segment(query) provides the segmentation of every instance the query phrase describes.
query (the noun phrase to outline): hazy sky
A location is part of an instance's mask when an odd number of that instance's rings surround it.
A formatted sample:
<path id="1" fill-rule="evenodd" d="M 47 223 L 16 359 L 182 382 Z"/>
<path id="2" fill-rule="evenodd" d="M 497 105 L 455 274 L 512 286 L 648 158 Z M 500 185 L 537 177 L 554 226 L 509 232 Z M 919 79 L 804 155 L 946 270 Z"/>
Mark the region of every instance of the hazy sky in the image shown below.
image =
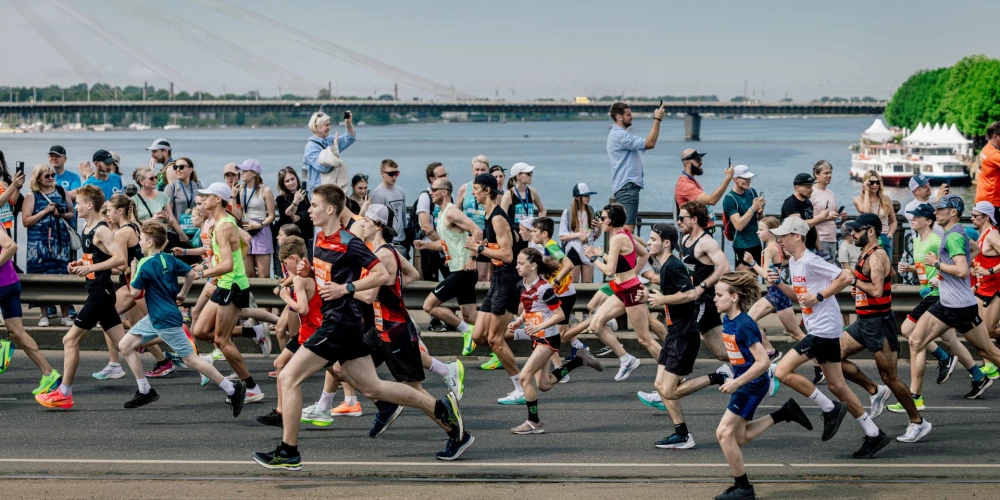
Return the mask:
<path id="1" fill-rule="evenodd" d="M 231 4 L 288 24 L 387 64 L 481 97 L 515 99 L 615 94 L 715 94 L 725 100 L 743 93 L 746 79 L 750 94 L 773 101 L 785 96 L 804 101 L 824 95 L 886 97 L 916 69 L 946 66 L 969 54 L 1000 55 L 995 39 L 995 16 L 982 1 L 845 1 L 823 2 L 780 1 L 740 2 L 592 1 L 506 0 L 502 2 L 439 0 L 426 2 L 284 1 L 243 0 Z M 144 82 L 161 88 L 173 77 L 177 89 L 242 92 L 257 88 L 265 95 L 287 92 L 312 94 L 332 80 L 335 94 L 364 95 L 391 93 L 394 81 L 398 81 L 401 98 L 433 96 L 364 65 L 353 64 L 308 48 L 277 33 L 229 18 L 193 0 L 155 1 L 155 5 L 183 21 L 155 14 L 149 4 L 136 0 L 119 0 L 141 13 L 144 21 L 114 6 L 113 0 L 64 0 L 74 8 L 68 10 L 50 0 L 22 0 L 83 60 L 69 56 L 79 70 L 123 86 Z M 0 30 L 4 39 L 0 57 L 0 86 L 65 85 L 87 81 L 13 8 L 13 0 L 0 0 Z M 113 45 L 133 47 L 170 67 L 156 73 Z M 110 43 L 70 15 L 74 9 L 98 22 L 114 43 Z M 239 48 L 207 38 L 204 46 L 193 43 L 208 31 Z"/>

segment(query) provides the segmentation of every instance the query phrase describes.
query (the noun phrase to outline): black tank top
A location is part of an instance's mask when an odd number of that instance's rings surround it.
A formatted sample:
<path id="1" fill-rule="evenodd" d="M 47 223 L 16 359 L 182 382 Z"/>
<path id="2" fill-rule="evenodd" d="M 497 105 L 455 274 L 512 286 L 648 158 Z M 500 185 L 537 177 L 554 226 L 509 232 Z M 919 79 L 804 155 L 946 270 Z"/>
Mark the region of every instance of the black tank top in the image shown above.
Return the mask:
<path id="1" fill-rule="evenodd" d="M 689 246 L 686 245 L 691 237 L 687 237 L 682 241 L 681 250 L 682 260 L 691 276 L 693 284 L 697 287 L 701 283 L 707 280 L 715 270 L 715 266 L 701 262 L 695 255 L 695 251 L 698 241 L 708 233 L 704 233 Z M 702 301 L 706 299 L 712 300 L 714 295 L 714 286 L 709 286 L 697 300 Z"/>
<path id="2" fill-rule="evenodd" d="M 520 250 L 527 247 L 527 243 L 523 243 L 523 246 L 519 247 L 521 243 L 519 236 L 513 225 L 509 216 L 497 205 L 487 218 L 485 226 L 484 233 L 487 243 L 494 245 L 498 244 L 497 235 L 492 222 L 493 218 L 498 217 L 502 217 L 510 230 L 513 243 L 513 255 L 516 257 Z M 510 262 L 506 262 L 501 266 L 495 266 L 495 269 L 509 268 L 513 270 Z"/>
<path id="3" fill-rule="evenodd" d="M 120 286 L 124 286 L 128 284 L 131 279 L 130 272 L 132 260 L 141 260 L 143 257 L 143 253 L 141 249 L 141 245 L 137 243 L 137 244 L 128 248 L 127 251 L 126 272 L 119 275 Z M 136 233 L 137 237 L 141 238 L 141 232 L 138 224 L 130 223 L 122 227 L 129 227 Z"/>
<path id="4" fill-rule="evenodd" d="M 88 233 L 85 227 L 82 234 L 82 244 L 83 260 L 86 265 L 95 265 L 107 261 L 111 256 L 98 248 L 94 241 L 94 235 L 97 229 L 102 226 L 107 227 L 106 223 L 101 221 Z M 111 276 L 111 270 L 104 270 L 91 273 L 86 276 L 86 287 L 89 289 L 106 289 L 114 286 Z"/>

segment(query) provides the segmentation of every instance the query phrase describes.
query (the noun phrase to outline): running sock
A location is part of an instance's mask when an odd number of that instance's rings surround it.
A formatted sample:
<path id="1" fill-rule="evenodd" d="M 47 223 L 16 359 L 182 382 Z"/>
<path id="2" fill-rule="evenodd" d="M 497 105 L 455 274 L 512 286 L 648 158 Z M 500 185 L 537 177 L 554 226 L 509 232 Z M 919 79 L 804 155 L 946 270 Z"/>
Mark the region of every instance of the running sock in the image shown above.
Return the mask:
<path id="1" fill-rule="evenodd" d="M 738 477 L 734 477 L 735 485 L 743 489 L 749 489 L 751 486 L 746 474 L 742 474 L 744 475 Z"/>
<path id="2" fill-rule="evenodd" d="M 119 363 L 109 362 L 108 365 L 108 367 L 115 368 L 121 368 L 122 365 Z"/>
<path id="3" fill-rule="evenodd" d="M 772 419 L 775 424 L 783 422 L 791 422 L 790 416 L 786 408 L 783 406 L 777 410 L 771 413 L 770 415 Z"/>
<path id="4" fill-rule="evenodd" d="M 916 400 L 920 398 L 921 396 L 922 395 L 918 394 L 911 393 L 911 398 L 914 400 Z"/>
<path id="5" fill-rule="evenodd" d="M 456 329 L 460 332 L 464 332 L 469 329 L 469 325 L 463 320 L 462 319 Z"/>
<path id="6" fill-rule="evenodd" d="M 348 405 L 353 406 L 357 404 L 358 400 L 356 396 L 353 396 L 349 397 L 345 397 L 345 401 Z"/>
<path id="7" fill-rule="evenodd" d="M 430 369 L 433 373 L 437 374 L 442 377 L 446 377 L 448 374 L 448 370 L 447 365 L 435 358 L 432 358 L 432 361 Z"/>
<path id="8" fill-rule="evenodd" d="M 835 407 L 834 403 L 826 396 L 817 389 L 814 389 L 813 393 L 808 397 L 817 403 L 823 413 L 827 412 L 832 411 Z"/>
<path id="9" fill-rule="evenodd" d="M 151 388 L 150 384 L 149 384 L 147 379 L 145 378 L 137 379 L 138 391 L 142 394 L 147 394 L 150 392 Z"/>
<path id="10" fill-rule="evenodd" d="M 327 392 L 322 392 L 321 396 L 318 402 L 319 407 L 323 411 L 329 411 L 332 407 L 333 402 L 336 392 L 329 393 Z"/>
<path id="11" fill-rule="evenodd" d="M 726 375 L 721 373 L 713 373 L 706 375 L 709 379 L 711 385 L 720 385 L 724 384 L 726 379 Z"/>
<path id="12" fill-rule="evenodd" d="M 560 367 L 554 368 L 551 373 L 556 377 L 557 381 L 560 380 L 569 374 L 569 372 L 583 365 L 583 359 L 579 357 L 575 357 Z"/>
<path id="13" fill-rule="evenodd" d="M 287 456 L 291 456 L 298 455 L 299 453 L 296 445 L 289 445 L 282 441 L 278 448 L 278 452 L 284 451 Z"/>
<path id="14" fill-rule="evenodd" d="M 515 391 L 523 392 L 523 389 L 521 383 L 519 379 L 519 375 L 515 375 L 511 377 L 511 379 L 515 387 Z"/>
<path id="15" fill-rule="evenodd" d="M 975 382 L 981 381 L 985 376 L 981 369 L 979 365 L 975 365 L 968 370 L 972 377 Z"/>
<path id="16" fill-rule="evenodd" d="M 526 402 L 528 410 L 528 420 L 534 423 L 539 423 L 538 411 L 537 404 L 537 400 L 532 401 L 528 401 Z"/>
<path id="17" fill-rule="evenodd" d="M 878 427 L 874 423 L 866 411 L 862 416 L 858 417 L 857 420 L 861 426 L 864 432 L 867 437 L 873 437 L 878 436 L 879 432 Z"/>
<path id="18" fill-rule="evenodd" d="M 685 422 L 674 425 L 675 432 L 679 437 L 683 438 L 687 438 L 689 433 Z"/>
<path id="19" fill-rule="evenodd" d="M 944 362 L 948 361 L 950 357 L 948 353 L 939 345 L 936 349 L 932 354 L 939 362 Z"/>
<path id="20" fill-rule="evenodd" d="M 579 350 L 582 350 L 586 348 L 584 344 L 578 339 L 573 339 L 571 342 L 571 346 Z"/>
<path id="21" fill-rule="evenodd" d="M 377 400 L 374 403 L 379 412 L 385 412 L 389 410 L 392 406 L 392 404 L 386 401 Z"/>
<path id="22" fill-rule="evenodd" d="M 59 390 L 63 395 L 67 396 L 71 396 L 72 394 L 72 387 L 63 383 L 59 385 Z"/>
<path id="23" fill-rule="evenodd" d="M 232 381 L 224 378 L 222 382 L 218 385 L 221 389 L 225 391 L 227 395 L 231 396 L 235 393 L 235 389 L 234 385 Z"/>
<path id="24" fill-rule="evenodd" d="M 258 389 L 257 386 L 251 375 L 245 379 L 242 379 L 243 381 L 246 385 L 248 391 L 252 390 L 253 389 Z"/>

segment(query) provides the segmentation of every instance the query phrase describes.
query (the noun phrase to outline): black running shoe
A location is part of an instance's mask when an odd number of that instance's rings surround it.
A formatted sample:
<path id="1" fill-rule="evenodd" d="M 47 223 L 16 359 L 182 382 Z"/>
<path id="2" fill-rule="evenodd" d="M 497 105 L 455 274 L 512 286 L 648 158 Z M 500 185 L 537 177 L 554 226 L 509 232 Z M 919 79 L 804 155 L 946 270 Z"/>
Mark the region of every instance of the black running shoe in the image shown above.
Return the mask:
<path id="1" fill-rule="evenodd" d="M 820 367 L 814 367 L 815 373 L 813 381 L 812 380 L 813 385 L 820 385 L 825 384 L 826 380 L 825 375 Z"/>
<path id="2" fill-rule="evenodd" d="M 752 484 L 749 489 L 744 489 L 737 485 L 733 485 L 721 494 L 717 495 L 714 500 L 754 500 L 756 497 Z"/>
<path id="3" fill-rule="evenodd" d="M 448 326 L 442 321 L 436 318 L 432 318 L 432 319 L 429 325 L 429 330 L 435 332 L 444 332 L 448 331 Z"/>
<path id="4" fill-rule="evenodd" d="M 891 439 L 884 431 L 880 430 L 878 435 L 874 437 L 864 436 L 862 446 L 858 451 L 854 452 L 853 457 L 859 459 L 867 459 L 872 457 L 891 442 Z"/>
<path id="5" fill-rule="evenodd" d="M 937 384 L 942 384 L 946 382 L 950 377 L 956 365 L 956 356 L 949 356 L 949 359 L 946 361 L 938 363 L 938 369 L 939 371 L 937 379 Z"/>
<path id="6" fill-rule="evenodd" d="M 272 452 L 254 452 L 253 457 L 254 461 L 267 469 L 276 470 L 286 470 L 297 471 L 302 469 L 300 454 L 290 455 L 285 451 L 276 450 Z"/>
<path id="7" fill-rule="evenodd" d="M 256 419 L 258 423 L 269 426 L 283 427 L 283 422 L 282 415 L 275 410 L 273 410 L 267 414 L 262 416 L 258 416 Z"/>
<path id="8" fill-rule="evenodd" d="M 597 350 L 594 354 L 597 357 L 607 357 L 613 354 L 613 352 L 611 348 L 606 346 Z"/>
<path id="9" fill-rule="evenodd" d="M 834 407 L 831 411 L 822 413 L 821 417 L 823 421 L 823 431 L 821 440 L 825 442 L 835 436 L 844 418 L 848 411 L 847 405 L 841 402 L 835 402 Z"/>
<path id="10" fill-rule="evenodd" d="M 397 404 L 391 404 L 387 410 L 377 412 L 373 421 L 373 425 L 369 432 L 369 436 L 372 438 L 376 438 L 386 431 L 391 424 L 395 421 L 403 410 L 403 407 Z"/>
<path id="11" fill-rule="evenodd" d="M 970 392 L 965 395 L 965 399 L 978 399 L 987 389 L 993 385 L 993 380 L 992 380 L 985 376 L 977 383 L 974 379 L 972 382 L 972 387 Z"/>
<path id="12" fill-rule="evenodd" d="M 464 435 L 464 423 L 460 408 L 459 408 L 457 399 L 454 394 L 450 393 L 439 400 L 444 406 L 444 414 L 438 415 L 434 415 L 441 421 L 456 431 L 454 435 Z"/>
<path id="13" fill-rule="evenodd" d="M 141 407 L 158 400 L 159 397 L 154 388 L 153 390 L 151 387 L 149 393 L 143 394 L 137 390 L 134 397 L 123 405 L 128 409 Z"/>
<path id="14" fill-rule="evenodd" d="M 235 393 L 228 398 L 232 408 L 233 418 L 238 417 L 244 406 L 247 395 L 247 390 L 246 383 L 241 380 L 238 380 L 233 382 Z"/>
<path id="15" fill-rule="evenodd" d="M 450 439 L 447 442 L 445 450 L 436 454 L 436 458 L 442 460 L 450 461 L 458 459 L 468 447 L 472 445 L 475 438 L 468 433 L 463 433 L 461 441 Z"/>
<path id="16" fill-rule="evenodd" d="M 790 398 L 786 401 L 782 407 L 785 411 L 792 422 L 798 423 L 809 431 L 813 429 L 811 422 L 795 400 Z"/>

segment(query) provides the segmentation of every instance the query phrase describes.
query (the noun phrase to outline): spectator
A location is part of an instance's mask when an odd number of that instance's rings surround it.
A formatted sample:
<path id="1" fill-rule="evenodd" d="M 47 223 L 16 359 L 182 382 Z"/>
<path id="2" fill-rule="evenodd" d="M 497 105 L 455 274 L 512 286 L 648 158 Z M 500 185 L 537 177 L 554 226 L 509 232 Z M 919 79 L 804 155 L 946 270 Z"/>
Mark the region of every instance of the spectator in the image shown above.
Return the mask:
<path id="1" fill-rule="evenodd" d="M 1000 121 L 994 121 L 988 127 L 986 131 L 987 144 L 982 149 L 979 155 L 980 165 L 976 180 L 976 191 L 975 202 L 988 201 L 995 207 L 999 207 L 996 215 L 1000 214 Z"/>
<path id="2" fill-rule="evenodd" d="M 746 165 L 739 165 L 734 168 L 733 179 L 733 189 L 728 193 L 723 201 L 723 210 L 735 232 L 733 239 L 733 247 L 735 258 L 735 270 L 753 272 L 752 266 L 744 260 L 745 253 L 749 253 L 753 258 L 753 262 L 762 262 L 762 255 L 761 242 L 757 234 L 759 217 L 763 217 L 763 213 L 766 202 L 750 185 L 754 175 Z"/>
<path id="3" fill-rule="evenodd" d="M 279 229 L 287 224 L 293 224 L 299 228 L 301 234 L 308 240 L 313 234 L 313 225 L 308 212 L 310 204 L 308 195 L 302 186 L 294 167 L 288 166 L 279 171 L 277 184 L 279 192 L 275 199 L 276 222 L 272 226 L 272 234 L 277 235 Z M 281 264 L 280 259 L 273 259 L 274 270 L 276 276 L 281 276 Z M 279 254 L 279 248 L 277 237 L 273 242 L 274 253 Z M 310 260 L 312 255 L 312 245 L 307 245 L 307 254 Z"/>
<path id="4" fill-rule="evenodd" d="M 172 169 L 174 161 L 172 157 L 172 148 L 169 142 L 163 138 L 158 138 L 146 149 L 150 151 L 153 167 L 158 163 L 163 166 L 157 174 L 157 189 L 162 192 L 168 184 L 177 179 L 174 170 Z"/>
<path id="5" fill-rule="evenodd" d="M 841 220 L 846 220 L 847 213 L 838 211 L 839 206 L 834 193 L 828 187 L 832 180 L 832 164 L 825 160 L 820 160 L 813 166 L 813 175 L 816 179 L 810 199 L 814 208 L 814 212 L 826 209 L 832 214 L 836 214 Z M 831 263 L 836 265 L 837 249 L 837 226 L 836 219 L 830 219 L 821 222 L 816 226 L 818 251 L 817 255 Z"/>
<path id="6" fill-rule="evenodd" d="M 354 175 L 351 181 L 351 186 L 350 195 L 347 199 L 346 206 L 353 215 L 362 215 L 364 212 L 363 206 L 365 208 L 369 198 L 368 185 L 368 175 L 361 173 Z"/>
<path id="7" fill-rule="evenodd" d="M 392 225 L 395 233 L 393 244 L 396 248 L 406 259 L 410 259 L 409 249 L 404 246 L 406 239 L 405 231 L 406 223 L 406 214 L 405 191 L 400 187 L 396 185 L 400 171 L 397 163 L 390 159 L 384 159 L 380 165 L 380 173 L 382 181 L 372 192 L 370 203 L 384 205 L 394 212 Z"/>
<path id="8" fill-rule="evenodd" d="M 485 228 L 485 211 L 482 206 L 476 201 L 472 194 L 472 188 L 474 181 L 469 182 L 461 185 L 455 195 L 455 203 L 481 230 Z M 478 155 L 472 159 L 471 165 L 473 180 L 479 175 L 490 172 L 489 159 L 484 155 Z M 487 264 L 489 259 L 484 259 Z"/>
<path id="9" fill-rule="evenodd" d="M 696 178 L 703 174 L 703 164 L 702 159 L 706 154 L 691 148 L 682 151 L 681 156 L 683 169 L 675 187 L 675 213 L 679 213 L 681 205 L 689 201 L 697 201 L 705 205 L 709 212 L 710 228 L 714 220 L 712 206 L 720 201 L 734 175 L 733 164 L 728 165 L 724 172 L 724 181 L 710 194 L 706 193 Z"/>
<path id="10" fill-rule="evenodd" d="M 639 203 L 639 193 L 643 186 L 643 166 L 639 153 L 654 148 L 657 141 L 662 119 L 666 111 L 662 104 L 653 114 L 653 124 L 649 133 L 645 139 L 634 135 L 627 130 L 632 126 L 632 114 L 629 104 L 617 102 L 610 107 L 609 115 L 614 123 L 611 128 L 607 140 L 606 148 L 612 171 L 612 191 L 616 202 L 624 206 L 626 214 L 625 228 L 634 233 Z"/>
<path id="11" fill-rule="evenodd" d="M 931 202 L 931 195 L 932 191 L 930 186 L 928 177 L 919 174 L 909 179 L 909 188 L 914 196 L 914 200 L 912 200 L 904 207 L 904 215 L 911 224 L 913 220 L 913 212 L 922 204 L 929 204 L 934 205 L 944 197 L 950 193 L 950 188 L 948 184 L 942 184 L 939 188 L 936 197 Z M 943 236 L 944 232 L 942 227 L 935 222 L 931 230 L 939 236 Z M 915 233 L 912 230 L 908 230 L 912 237 Z"/>
<path id="12" fill-rule="evenodd" d="M 30 274 L 67 274 L 71 248 L 70 235 L 71 227 L 66 223 L 75 218 L 75 212 L 71 209 L 75 191 L 68 191 L 56 184 L 54 168 L 48 164 L 39 164 L 34 167 L 30 184 L 31 192 L 25 195 L 22 205 L 22 221 L 27 230 L 28 243 L 26 254 L 26 271 Z M 72 326 L 73 322 L 69 317 L 69 304 L 60 304 L 63 326 Z M 50 325 L 46 311 L 48 305 L 36 304 L 42 310 L 39 326 L 46 327 Z"/>
<path id="13" fill-rule="evenodd" d="M 791 216 L 801 217 L 810 227 L 806 237 L 806 248 L 816 253 L 817 232 L 815 226 L 821 222 L 836 216 L 826 209 L 821 210 L 818 214 L 815 214 L 813 205 L 810 200 L 815 180 L 813 176 L 807 173 L 800 173 L 793 179 L 794 193 L 784 201 L 781 211 L 781 219 Z"/>
<path id="14" fill-rule="evenodd" d="M 489 173 L 494 176 L 497 181 L 498 185 L 499 194 L 502 195 L 506 190 L 506 186 L 505 182 L 506 177 L 505 170 L 502 166 L 498 165 L 494 165 L 489 169 Z"/>
<path id="15" fill-rule="evenodd" d="M 93 162 L 93 166 L 88 162 L 86 163 L 80 162 L 80 169 L 81 173 L 84 178 L 83 185 L 94 185 L 102 190 L 107 200 L 124 189 L 121 178 L 115 171 L 114 159 L 110 152 L 102 149 L 95 152 L 92 158 Z"/>
<path id="16" fill-rule="evenodd" d="M 272 190 L 264 184 L 261 177 L 262 167 L 256 159 L 248 159 L 237 167 L 241 172 L 241 182 L 238 194 L 237 216 L 242 219 L 242 227 L 251 237 L 249 256 L 249 260 L 246 264 L 246 273 L 248 278 L 260 277 L 265 278 L 270 277 L 270 264 L 271 256 L 274 252 L 271 225 L 275 218 L 275 198 Z"/>
<path id="17" fill-rule="evenodd" d="M 313 188 L 322 184 L 331 183 L 339 185 L 342 189 L 347 190 L 348 174 L 347 167 L 343 166 L 334 171 L 333 167 L 327 166 L 320 163 L 320 155 L 323 150 L 332 146 L 336 148 L 337 155 L 354 143 L 356 139 L 352 115 L 348 110 L 345 115 L 346 134 L 330 135 L 331 123 L 331 116 L 322 112 L 315 112 L 310 119 L 308 126 L 313 135 L 306 143 L 303 160 L 303 164 L 308 170 L 308 187 Z"/>
<path id="18" fill-rule="evenodd" d="M 595 212 L 589 204 L 591 195 L 597 194 L 585 183 L 579 183 L 574 185 L 572 193 L 573 199 L 569 208 L 564 210 L 561 216 L 558 235 L 563 244 L 564 252 L 574 265 L 573 278 L 576 283 L 592 283 L 594 278 L 594 265 L 584 254 L 584 246 L 591 246 L 601 233 L 601 222 L 597 217 Z"/>
<path id="19" fill-rule="evenodd" d="M 231 191 L 230 199 L 227 204 L 227 210 L 233 213 L 237 205 L 240 174 L 237 163 L 230 162 L 224 166 L 224 182 L 230 187 Z"/>
<path id="20" fill-rule="evenodd" d="M 501 209 L 508 213 L 508 216 L 514 224 L 519 224 L 523 219 L 545 216 L 546 212 L 538 191 L 530 186 L 532 180 L 535 167 L 522 162 L 518 162 L 512 166 L 508 183 L 508 191 L 504 193 L 500 203 Z"/>
<path id="21" fill-rule="evenodd" d="M 428 188 L 420 192 L 417 196 L 415 211 L 419 220 L 420 232 L 416 235 L 420 241 L 427 242 L 437 241 L 441 238 L 436 231 L 437 222 L 440 214 L 440 206 L 432 202 L 433 183 L 438 179 L 448 179 L 448 173 L 441 162 L 433 162 L 426 167 L 425 174 L 429 184 Z M 439 251 L 427 249 L 420 249 L 421 263 L 421 279 L 435 282 L 439 281 L 438 273 L 441 272 L 441 278 L 447 278 L 449 270 L 445 262 L 444 254 Z"/>
<path id="22" fill-rule="evenodd" d="M 111 154 L 113 169 L 113 173 L 121 177 L 120 167 L 121 159 L 119 154 L 113 151 L 109 151 L 110 156 Z"/>
<path id="23" fill-rule="evenodd" d="M 17 173 L 12 177 L 10 173 L 2 151 L 0 151 L 0 223 L 10 236 L 13 226 L 15 216 L 20 210 L 14 210 L 13 207 L 17 207 L 21 201 L 19 189 L 23 186 L 25 179 L 23 172 Z"/>
<path id="24" fill-rule="evenodd" d="M 166 194 L 157 190 L 157 176 L 150 167 L 140 167 L 133 174 L 134 181 L 140 186 L 137 194 L 131 198 L 136 204 L 136 218 L 141 223 L 151 220 L 156 220 L 167 226 L 175 232 L 173 239 L 177 241 L 177 233 L 181 231 L 180 226 L 168 208 L 170 201 Z"/>
<path id="25" fill-rule="evenodd" d="M 882 230 L 879 239 L 879 243 L 893 261 L 895 260 L 892 251 L 892 237 L 895 233 L 897 225 L 895 210 L 891 199 L 884 193 L 882 180 L 877 172 L 870 170 L 864 174 L 862 181 L 862 191 L 860 196 L 854 198 L 854 203 L 859 215 L 865 213 L 871 213 L 879 217 L 882 223 Z"/>
<path id="26" fill-rule="evenodd" d="M 197 203 L 196 198 L 197 192 L 202 186 L 195 171 L 195 165 L 191 159 L 184 157 L 178 159 L 173 163 L 172 169 L 175 175 L 175 180 L 169 183 L 163 191 L 169 201 L 168 210 L 170 214 L 177 222 L 179 226 L 179 231 L 175 227 L 177 241 L 173 240 L 168 232 L 168 248 L 176 248 L 189 249 L 194 247 L 190 243 L 191 238 L 200 232 L 200 228 L 192 220 L 192 215 Z M 182 260 L 190 265 L 197 264 L 198 260 L 194 258 L 182 258 Z"/>
<path id="27" fill-rule="evenodd" d="M 65 164 L 67 160 L 67 154 L 65 148 L 59 145 L 55 145 L 50 148 L 48 155 L 49 165 L 53 167 L 55 174 L 56 183 L 66 191 L 73 191 L 81 186 L 81 179 L 77 173 L 70 171 L 65 168 Z"/>

